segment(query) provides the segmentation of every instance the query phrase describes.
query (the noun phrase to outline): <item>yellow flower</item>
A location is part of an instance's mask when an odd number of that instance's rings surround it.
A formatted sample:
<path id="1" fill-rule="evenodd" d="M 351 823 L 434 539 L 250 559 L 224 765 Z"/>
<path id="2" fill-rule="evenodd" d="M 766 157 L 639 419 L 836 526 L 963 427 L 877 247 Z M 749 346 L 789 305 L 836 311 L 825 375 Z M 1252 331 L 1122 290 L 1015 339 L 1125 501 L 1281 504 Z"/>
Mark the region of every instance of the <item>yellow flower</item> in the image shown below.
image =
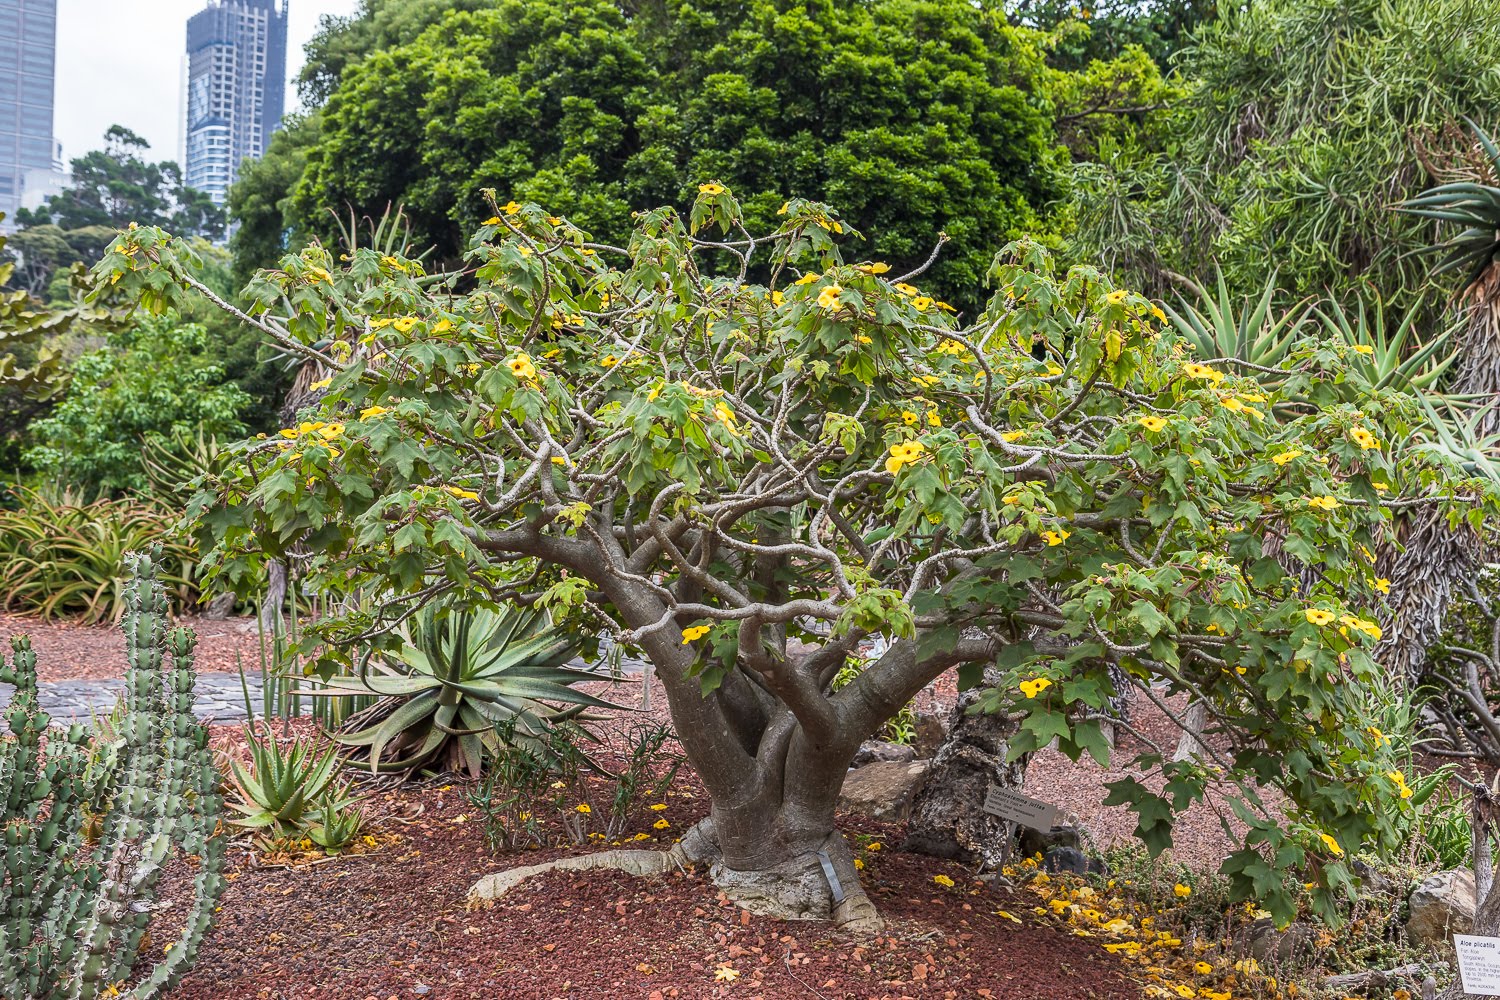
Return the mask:
<path id="1" fill-rule="evenodd" d="M 609 368 L 616 366 L 619 362 L 619 359 L 611 353 L 602 358 L 598 362 L 602 367 Z"/>
<path id="2" fill-rule="evenodd" d="M 818 296 L 817 305 L 824 310 L 835 311 L 840 307 L 839 297 L 842 291 L 842 287 L 836 283 L 823 287 Z"/>
<path id="3" fill-rule="evenodd" d="M 1369 726 L 1366 731 L 1374 738 L 1377 747 L 1389 745 L 1390 741 L 1383 733 L 1380 729 L 1374 726 Z"/>
<path id="4" fill-rule="evenodd" d="M 789 202 L 784 202 L 778 211 L 777 215 L 786 215 L 789 209 Z"/>
<path id="5" fill-rule="evenodd" d="M 883 843 L 879 842 L 873 842 L 866 847 L 866 851 L 879 852 L 883 847 Z"/>
<path id="6" fill-rule="evenodd" d="M 368 419 L 380 416 L 391 411 L 386 408 L 378 405 L 373 405 L 360 411 L 359 415 L 360 419 Z"/>
<path id="7" fill-rule="evenodd" d="M 732 433 L 738 433 L 736 430 L 736 416 L 731 408 L 725 403 L 721 401 L 715 404 L 713 411 L 717 420 L 727 428 Z"/>
<path id="8" fill-rule="evenodd" d="M 1139 418 L 1137 422 L 1151 432 L 1159 432 L 1166 426 L 1167 422 L 1165 419 L 1154 416 L 1144 416 Z"/>
<path id="9" fill-rule="evenodd" d="M 653 829 L 660 830 L 670 829 L 671 823 L 665 819 L 658 819 L 653 825 Z"/>
<path id="10" fill-rule="evenodd" d="M 1224 379 L 1224 374 L 1209 366 L 1193 363 L 1189 363 L 1184 366 L 1184 372 L 1189 378 L 1209 380 L 1216 385 Z"/>
<path id="11" fill-rule="evenodd" d="M 1299 449 L 1294 449 L 1272 457 L 1272 461 L 1279 466 L 1283 466 L 1303 454 L 1303 451 Z"/>
<path id="12" fill-rule="evenodd" d="M 667 807 L 666 803 L 656 803 L 649 806 L 649 810 L 656 812 L 666 811 Z"/>
<path id="13" fill-rule="evenodd" d="M 920 294 L 917 288 L 905 282 L 894 284 L 895 289 L 902 294 L 908 296 L 916 296 Z"/>
<path id="14" fill-rule="evenodd" d="M 937 409 L 927 411 L 927 421 L 930 427 L 942 427 L 942 421 Z"/>
<path id="15" fill-rule="evenodd" d="M 566 467 L 570 464 L 567 458 L 563 456 L 551 456 L 550 460 L 552 464 Z"/>
<path id="16" fill-rule="evenodd" d="M 326 441 L 332 441 L 343 435 L 345 429 L 343 423 L 335 423 L 319 429 L 318 434 Z"/>
<path id="17" fill-rule="evenodd" d="M 711 196 L 716 196 L 724 193 L 727 189 L 723 186 L 717 183 L 710 182 L 698 185 L 700 194 Z"/>
<path id="18" fill-rule="evenodd" d="M 1199 961 L 1194 964 L 1194 971 L 1201 975 L 1208 975 L 1213 971 L 1213 967 L 1208 963 L 1203 961 Z"/>
<path id="19" fill-rule="evenodd" d="M 1033 699 L 1041 692 L 1052 685 L 1050 679 L 1044 677 L 1040 677 L 1027 681 L 1021 681 L 1018 686 L 1028 700 Z"/>
<path id="20" fill-rule="evenodd" d="M 732 982 L 739 978 L 742 973 L 726 965 L 718 967 L 715 971 L 715 980 L 723 982 Z"/>
<path id="21" fill-rule="evenodd" d="M 955 884 L 953 880 L 947 875 L 940 874 L 933 877 L 933 881 L 937 884 L 946 887 L 953 887 Z"/>
<path id="22" fill-rule="evenodd" d="M 1159 322 L 1165 322 L 1167 318 L 1166 315 L 1160 307 L 1156 306 L 1151 306 L 1151 313 Z"/>
<path id="23" fill-rule="evenodd" d="M 1063 529 L 1042 531 L 1041 536 L 1046 542 L 1049 547 L 1061 545 L 1069 537 L 1071 533 Z"/>
<path id="24" fill-rule="evenodd" d="M 858 870 L 864 870 L 865 865 L 862 859 L 856 858 L 853 861 L 854 867 Z"/>
<path id="25" fill-rule="evenodd" d="M 401 333 L 409 332 L 415 326 L 418 321 L 415 317 L 402 317 L 393 321 L 392 325 L 395 330 Z"/>
<path id="26" fill-rule="evenodd" d="M 1179 883 L 1174 885 L 1173 891 L 1176 896 L 1180 898 L 1185 898 L 1191 895 L 1191 888 L 1183 884 Z"/>
<path id="27" fill-rule="evenodd" d="M 482 224 L 488 226 L 497 225 L 501 224 L 501 219 L 497 216 L 493 216 L 483 221 Z"/>
<path id="28" fill-rule="evenodd" d="M 1355 352 L 1365 356 L 1370 356 L 1374 354 L 1374 349 L 1371 345 L 1361 344 L 1352 345 L 1352 348 Z"/>
<path id="29" fill-rule="evenodd" d="M 1350 432 L 1350 437 L 1359 445 L 1362 450 L 1378 450 L 1381 446 L 1380 442 L 1366 429 L 1361 427 L 1355 427 Z"/>
<path id="30" fill-rule="evenodd" d="M 1112 305 L 1118 305 L 1124 303 L 1128 296 L 1128 291 L 1121 289 L 1109 292 L 1106 296 L 1106 301 Z"/>
<path id="31" fill-rule="evenodd" d="M 1326 833 L 1320 833 L 1319 838 L 1335 857 L 1343 857 L 1344 851 L 1335 838 Z"/>
<path id="32" fill-rule="evenodd" d="M 478 493 L 450 485 L 446 485 L 442 488 L 457 499 L 464 500 L 477 501 L 479 498 Z"/>
<path id="33" fill-rule="evenodd" d="M 501 210 L 507 215 L 513 215 L 518 213 L 521 207 L 518 203 L 511 199 Z"/>
<path id="34" fill-rule="evenodd" d="M 784 300 L 784 293 L 778 290 L 771 292 L 772 301 L 774 306 L 779 306 L 783 304 Z"/>
<path id="35" fill-rule="evenodd" d="M 882 262 L 875 262 L 856 265 L 856 270 L 870 274 L 880 274 L 887 273 L 890 269 L 890 265 Z"/>
<path id="36" fill-rule="evenodd" d="M 1341 505 L 1337 498 L 1329 495 L 1306 497 L 1306 502 L 1308 506 L 1325 511 L 1332 511 L 1336 509 Z"/>
<path id="37" fill-rule="evenodd" d="M 1328 625 L 1335 619 L 1335 615 L 1331 612 L 1325 610 L 1314 608 L 1309 608 L 1304 611 L 1305 618 L 1308 622 L 1320 627 Z"/>
<path id="38" fill-rule="evenodd" d="M 686 645 L 699 639 L 708 634 L 711 630 L 711 626 L 704 625 L 688 627 L 682 631 L 682 644 Z"/>
<path id="39" fill-rule="evenodd" d="M 934 300 L 930 297 L 918 295 L 912 299 L 912 305 L 920 312 L 924 312 L 933 305 Z"/>
<path id="40" fill-rule="evenodd" d="M 1021 439 L 1025 436 L 1025 431 L 1016 431 L 1006 432 L 1001 434 L 1002 440 L 1008 443 L 1013 443 Z"/>
<path id="41" fill-rule="evenodd" d="M 585 802 L 575 806 L 575 811 L 581 814 L 585 814 L 586 815 L 591 813 L 591 807 Z"/>
<path id="42" fill-rule="evenodd" d="M 1390 580 L 1387 578 L 1376 578 L 1373 582 L 1374 587 L 1382 594 L 1389 594 L 1390 590 Z"/>
<path id="43" fill-rule="evenodd" d="M 1401 800 L 1412 798 L 1413 792 L 1407 785 L 1403 774 L 1398 771 L 1387 772 L 1387 777 L 1396 785 L 1399 790 Z"/>
<path id="44" fill-rule="evenodd" d="M 326 378 L 312 383 L 308 387 L 310 391 L 319 391 L 327 388 L 331 385 L 332 379 L 330 378 Z"/>
<path id="45" fill-rule="evenodd" d="M 1250 409 L 1237 397 L 1231 395 L 1229 396 L 1221 396 L 1219 399 L 1220 405 L 1232 412 L 1246 412 Z"/>
<path id="46" fill-rule="evenodd" d="M 817 281 L 821 278 L 820 274 L 810 272 L 803 275 L 794 282 L 795 285 L 806 285 Z"/>
<path id="47" fill-rule="evenodd" d="M 521 353 L 508 361 L 508 366 L 513 376 L 520 380 L 535 380 L 538 374 L 533 362 L 527 354 Z"/>
<path id="48" fill-rule="evenodd" d="M 916 412 L 909 411 L 903 411 L 901 415 L 904 423 L 909 426 L 914 425 L 918 419 Z"/>
<path id="49" fill-rule="evenodd" d="M 914 442 L 892 445 L 890 449 L 890 455 L 885 464 L 886 470 L 893 475 L 898 474 L 905 465 L 914 463 L 920 460 L 926 448 L 920 442 Z"/>

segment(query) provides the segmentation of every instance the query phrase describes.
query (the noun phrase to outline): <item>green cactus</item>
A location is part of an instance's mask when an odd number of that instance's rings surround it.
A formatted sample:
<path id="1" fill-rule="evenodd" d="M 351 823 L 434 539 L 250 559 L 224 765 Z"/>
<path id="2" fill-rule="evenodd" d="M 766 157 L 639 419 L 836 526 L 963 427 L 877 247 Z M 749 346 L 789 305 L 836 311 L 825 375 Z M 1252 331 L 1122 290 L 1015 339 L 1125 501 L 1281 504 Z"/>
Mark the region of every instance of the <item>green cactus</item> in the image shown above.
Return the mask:
<path id="1" fill-rule="evenodd" d="M 11 735 L 0 742 L 0 829 L 3 833 L 3 879 L 0 890 L 0 997 L 30 1000 L 92 1000 L 97 997 L 158 998 L 170 990 L 191 967 L 208 932 L 223 885 L 222 872 L 227 840 L 220 832 L 222 805 L 206 729 L 193 718 L 193 632 L 166 626 L 166 599 L 151 555 L 133 554 L 126 560 L 131 573 L 124 619 L 128 664 L 124 707 L 108 753 L 98 753 L 85 726 L 48 730 L 49 717 L 39 708 L 34 654 L 26 637 L 13 638 L 10 663 L 0 656 L 0 679 L 17 687 L 3 717 Z M 165 945 L 161 958 L 152 964 L 141 953 L 164 863 L 179 855 L 195 861 L 191 904 L 178 936 Z"/>

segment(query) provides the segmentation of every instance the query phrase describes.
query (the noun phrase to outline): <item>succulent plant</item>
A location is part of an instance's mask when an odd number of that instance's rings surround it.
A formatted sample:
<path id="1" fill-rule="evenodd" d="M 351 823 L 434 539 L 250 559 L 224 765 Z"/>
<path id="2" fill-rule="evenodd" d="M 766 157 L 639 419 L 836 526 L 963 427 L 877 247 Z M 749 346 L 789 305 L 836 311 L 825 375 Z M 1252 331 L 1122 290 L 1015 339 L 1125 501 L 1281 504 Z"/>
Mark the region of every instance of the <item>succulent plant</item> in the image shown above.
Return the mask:
<path id="1" fill-rule="evenodd" d="M 191 967 L 210 927 L 223 886 L 222 869 L 227 838 L 217 834 L 222 810 L 206 729 L 193 718 L 193 632 L 166 626 L 166 596 L 156 578 L 155 555 L 132 554 L 124 620 L 128 660 L 124 706 L 110 734 L 93 734 L 83 725 L 48 731 L 49 716 L 39 708 L 34 654 L 26 637 L 13 638 L 9 663 L 0 655 L 0 679 L 17 687 L 3 717 L 11 735 L 0 742 L 0 828 L 4 833 L 0 909 L 0 995 L 17 1000 L 89 1000 L 103 996 L 148 1000 L 166 994 Z M 181 856 L 197 859 L 187 912 L 177 936 L 154 963 L 143 967 L 142 946 L 165 862 Z M 110 739 L 110 753 L 96 753 L 96 741 Z"/>
<path id="2" fill-rule="evenodd" d="M 229 783 L 237 797 L 229 802 L 230 809 L 241 815 L 228 821 L 233 825 L 261 833 L 270 839 L 306 833 L 311 827 L 325 823 L 323 816 L 344 811 L 353 801 L 345 784 L 337 780 L 342 761 L 332 747 L 321 747 L 312 739 L 297 738 L 285 750 L 268 732 L 260 738 L 247 725 L 246 739 L 251 755 L 250 767 L 246 769 L 237 762 L 231 762 Z"/>
<path id="3" fill-rule="evenodd" d="M 421 769 L 464 770 L 477 777 L 486 751 L 493 752 L 503 744 L 496 724 L 515 721 L 508 729 L 521 739 L 537 738 L 554 722 L 577 718 L 586 707 L 612 707 L 607 703 L 570 687 L 579 681 L 604 679 L 602 675 L 563 667 L 580 649 L 578 641 L 559 635 L 543 612 L 522 609 L 457 611 L 430 607 L 405 634 L 394 663 L 378 668 L 366 661 L 356 675 L 330 678 L 316 695 L 337 698 L 376 693 L 382 700 L 348 719 L 338 742 L 367 754 L 371 771 L 413 773 Z M 549 702 L 567 704 L 568 708 L 554 708 Z"/>

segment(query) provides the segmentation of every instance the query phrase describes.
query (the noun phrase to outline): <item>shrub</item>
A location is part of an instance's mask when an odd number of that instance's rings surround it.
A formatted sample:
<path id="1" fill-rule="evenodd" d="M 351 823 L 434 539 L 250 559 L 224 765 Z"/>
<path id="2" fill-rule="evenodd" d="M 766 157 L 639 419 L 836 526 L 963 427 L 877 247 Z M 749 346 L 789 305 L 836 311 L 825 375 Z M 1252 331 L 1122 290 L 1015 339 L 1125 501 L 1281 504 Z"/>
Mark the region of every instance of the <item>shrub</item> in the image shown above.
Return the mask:
<path id="1" fill-rule="evenodd" d="M 131 578 L 124 595 L 127 652 L 126 703 L 107 751 L 80 726 L 44 735 L 50 718 L 38 708 L 35 657 L 25 636 L 12 640 L 13 660 L 0 664 L 0 680 L 17 685 L 5 718 L 13 735 L 0 743 L 0 826 L 6 831 L 0 892 L 6 946 L 0 950 L 0 994 L 20 1000 L 113 996 L 121 983 L 135 982 L 128 996 L 144 1000 L 165 995 L 190 968 L 210 927 L 221 888 L 225 838 L 216 835 L 222 808 L 205 728 L 193 719 L 193 632 L 166 628 L 166 596 L 155 579 L 156 559 L 136 554 L 129 561 Z M 161 959 L 142 968 L 142 944 L 165 861 L 179 855 L 198 859 L 182 929 L 168 944 Z"/>
<path id="2" fill-rule="evenodd" d="M 36 490 L 18 490 L 16 509 L 0 509 L 0 608 L 38 614 L 44 618 L 75 617 L 87 623 L 119 620 L 127 609 L 130 586 L 127 579 L 129 553 L 156 546 L 155 573 L 178 609 L 190 607 L 197 599 L 196 571 L 197 551 L 193 541 L 179 530 L 175 515 L 151 503 L 127 500 L 100 500 L 85 504 L 71 499 L 51 500 Z"/>

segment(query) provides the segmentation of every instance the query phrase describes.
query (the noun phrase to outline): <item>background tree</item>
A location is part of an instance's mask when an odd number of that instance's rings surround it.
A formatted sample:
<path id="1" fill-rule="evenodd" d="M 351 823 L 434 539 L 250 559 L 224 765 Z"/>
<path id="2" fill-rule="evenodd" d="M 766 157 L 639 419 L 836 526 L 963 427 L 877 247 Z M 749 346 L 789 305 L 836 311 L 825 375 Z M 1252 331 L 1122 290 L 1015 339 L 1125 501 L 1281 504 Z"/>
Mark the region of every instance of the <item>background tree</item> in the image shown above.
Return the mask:
<path id="1" fill-rule="evenodd" d="M 153 164 L 144 158 L 150 148 L 146 140 L 123 126 L 113 125 L 104 133 L 105 147 L 71 161 L 71 181 L 65 190 L 48 198 L 38 210 L 17 212 L 17 221 L 23 225 L 55 225 L 67 231 L 96 227 L 121 229 L 133 222 L 144 225 L 170 225 L 179 233 L 216 239 L 222 237 L 225 223 L 222 209 L 212 204 L 203 193 L 184 187 L 180 166 L 172 159 Z"/>
<path id="2" fill-rule="evenodd" d="M 1308 877 L 1320 912 L 1353 886 L 1344 855 L 1390 844 L 1403 803 L 1387 747 L 1364 716 L 1381 598 L 1366 549 L 1385 538 L 1392 509 L 1451 506 L 1460 487 L 1440 454 L 1379 447 L 1422 428 L 1409 396 L 1374 389 L 1337 343 L 1303 342 L 1285 361 L 1287 406 L 1227 358 L 1223 369 L 1192 362 L 1146 301 L 1084 267 L 1059 276 L 1036 244 L 1018 244 L 996 262 L 996 293 L 975 323 L 964 326 L 883 262 L 842 263 L 829 206 L 792 198 L 774 233 L 739 243 L 740 206 L 718 182 L 704 183 L 687 221 L 668 208 L 642 214 L 627 250 L 599 243 L 536 205 L 499 207 L 471 246 L 474 287 L 458 297 L 427 280 L 416 261 L 363 248 L 342 261 L 313 246 L 251 284 L 258 324 L 282 348 L 329 365 L 328 391 L 296 427 L 242 445 L 193 506 L 219 574 L 242 579 L 299 544 L 309 585 L 363 586 L 386 597 L 320 624 L 307 640 L 335 670 L 428 602 L 537 602 L 586 633 L 601 628 L 649 655 L 666 688 L 676 732 L 712 797 L 711 815 L 667 858 L 632 852 L 587 861 L 642 870 L 688 855 L 713 862 L 713 877 L 743 904 L 768 912 L 878 924 L 832 815 L 851 755 L 922 687 L 949 668 L 969 687 L 990 664 L 1002 673 L 981 706 L 1018 715 L 1014 754 L 1057 741 L 1066 753 L 1109 757 L 1098 716 L 1120 680 L 1157 699 L 1156 683 L 1201 700 L 1230 749 L 1171 763 L 1148 747 L 1133 764 L 1165 772 L 1161 795 L 1129 776 L 1112 783 L 1111 803 L 1128 803 L 1153 851 L 1169 845 L 1174 815 L 1219 781 L 1236 788 L 1248 845 L 1223 863 L 1235 890 L 1290 920 Z M 100 278 L 160 305 L 171 281 L 202 291 L 163 232 L 130 230 L 103 261 Z M 830 683 L 858 644 L 879 632 L 889 648 L 836 693 Z M 1286 805 L 1272 816 L 1257 789 L 1279 788 Z M 1319 569 L 1310 589 L 1279 558 Z"/>
<path id="3" fill-rule="evenodd" d="M 114 495 L 131 490 L 144 490 L 148 484 L 141 458 L 143 438 L 170 440 L 174 432 L 203 430 L 206 435 L 237 436 L 245 430 L 239 416 L 249 399 L 208 357 L 208 337 L 204 327 L 183 323 L 174 315 L 144 319 L 110 334 L 103 347 L 80 356 L 72 365 L 69 385 L 52 412 L 29 425 L 25 460 L 38 471 L 92 494 Z"/>
<path id="4" fill-rule="evenodd" d="M 952 241 L 930 276 L 940 294 L 972 295 L 995 247 L 1022 229 L 1035 228 L 1043 208 L 1060 193 L 1045 92 L 1047 35 L 1013 26 L 966 0 L 820 0 L 791 8 L 774 1 L 687 0 L 643 3 L 492 0 L 428 23 L 437 6 L 372 4 L 357 21 L 329 25 L 314 47 L 311 92 L 330 96 L 308 125 L 250 173 L 235 208 L 247 231 L 236 253 L 262 253 L 286 231 L 333 240 L 333 212 L 379 215 L 389 203 L 402 205 L 413 221 L 416 246 L 434 245 L 440 261 L 458 260 L 466 231 L 488 215 L 479 191 L 493 187 L 508 198 L 541 200 L 607 239 L 623 239 L 631 228 L 631 207 L 690 196 L 684 177 L 713 177 L 741 192 L 750 223 L 768 227 L 792 191 L 829 198 L 844 207 L 846 224 L 871 236 L 864 248 L 902 266 L 926 259 L 932 232 L 945 231 Z M 384 45 L 354 60 L 355 42 Z M 240 258 L 241 273 L 274 260 Z M 289 199 L 280 186 L 295 173 Z"/>

